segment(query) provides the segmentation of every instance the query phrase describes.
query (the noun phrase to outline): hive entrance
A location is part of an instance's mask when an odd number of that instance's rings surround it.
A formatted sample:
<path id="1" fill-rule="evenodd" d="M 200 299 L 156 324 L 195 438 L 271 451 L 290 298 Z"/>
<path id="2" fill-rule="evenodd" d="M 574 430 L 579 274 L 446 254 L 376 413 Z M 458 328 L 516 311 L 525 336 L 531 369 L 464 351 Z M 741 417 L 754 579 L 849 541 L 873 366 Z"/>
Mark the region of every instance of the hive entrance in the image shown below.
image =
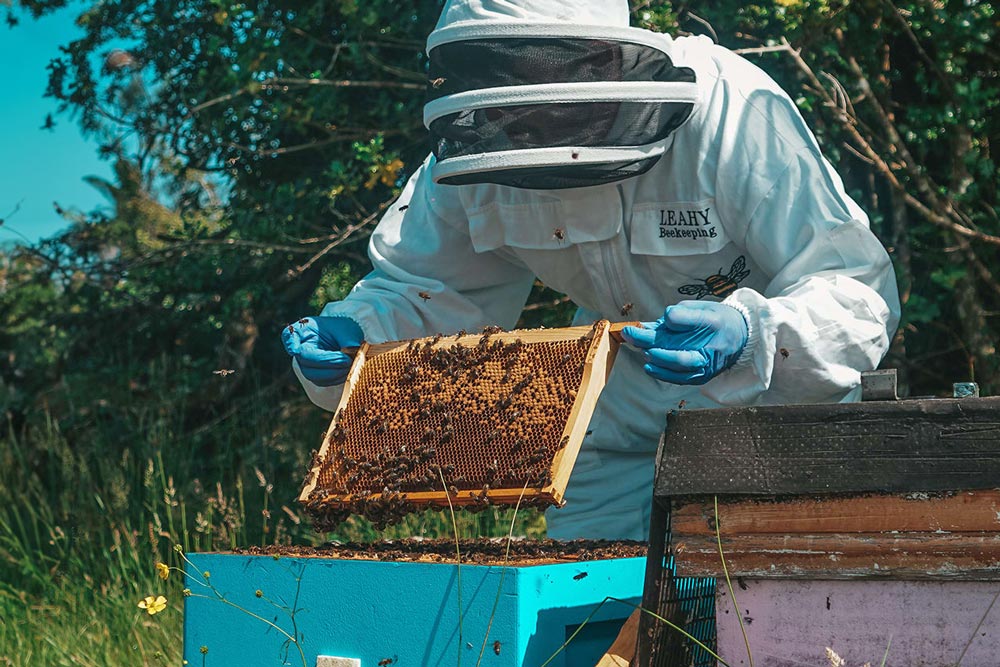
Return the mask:
<path id="1" fill-rule="evenodd" d="M 609 322 L 601 321 L 591 327 L 505 332 L 487 329 L 481 334 L 429 338 L 364 347 L 358 351 L 339 407 L 313 465 L 300 498 L 318 530 L 330 530 L 352 513 L 362 514 L 381 526 L 423 507 L 457 505 L 481 508 L 490 505 L 547 505 L 560 502 L 594 406 L 608 374 L 617 344 L 609 335 Z"/>

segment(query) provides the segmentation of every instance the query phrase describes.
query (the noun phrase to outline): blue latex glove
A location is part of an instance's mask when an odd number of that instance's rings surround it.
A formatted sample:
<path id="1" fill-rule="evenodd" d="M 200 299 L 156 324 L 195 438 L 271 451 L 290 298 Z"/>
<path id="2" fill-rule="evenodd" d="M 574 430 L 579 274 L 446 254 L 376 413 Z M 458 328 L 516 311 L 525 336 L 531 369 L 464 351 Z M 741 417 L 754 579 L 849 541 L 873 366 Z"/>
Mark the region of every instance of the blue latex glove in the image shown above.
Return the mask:
<path id="1" fill-rule="evenodd" d="M 660 381 L 684 385 L 697 385 L 704 384 L 736 362 L 748 340 L 748 326 L 742 312 L 728 305 L 715 302 L 687 300 L 666 308 L 663 316 L 654 323 L 642 323 L 642 327 L 630 326 L 623 329 L 623 336 L 627 342 L 645 351 L 645 372 Z"/>
<path id="2" fill-rule="evenodd" d="M 297 360 L 303 377 L 318 386 L 325 387 L 342 384 L 345 380 L 352 364 L 352 358 L 341 351 L 342 348 L 359 346 L 363 340 L 363 332 L 353 320 L 341 317 L 326 317 L 321 316 L 304 318 L 282 328 L 282 342 L 287 353 Z"/>

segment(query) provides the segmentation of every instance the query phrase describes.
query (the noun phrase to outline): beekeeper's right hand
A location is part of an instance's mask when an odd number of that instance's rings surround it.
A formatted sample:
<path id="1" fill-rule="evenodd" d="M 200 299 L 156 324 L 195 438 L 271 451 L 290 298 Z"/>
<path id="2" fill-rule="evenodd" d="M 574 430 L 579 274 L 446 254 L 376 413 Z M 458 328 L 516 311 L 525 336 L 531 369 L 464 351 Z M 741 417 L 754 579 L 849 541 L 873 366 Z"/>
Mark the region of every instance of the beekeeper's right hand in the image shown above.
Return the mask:
<path id="1" fill-rule="evenodd" d="M 359 346 L 363 340 L 363 332 L 353 320 L 343 317 L 330 317 L 319 316 L 303 318 L 284 327 L 282 331 L 282 342 L 286 351 L 297 362 L 303 377 L 319 387 L 327 387 L 341 384 L 345 381 L 352 363 L 352 358 L 340 350 Z"/>

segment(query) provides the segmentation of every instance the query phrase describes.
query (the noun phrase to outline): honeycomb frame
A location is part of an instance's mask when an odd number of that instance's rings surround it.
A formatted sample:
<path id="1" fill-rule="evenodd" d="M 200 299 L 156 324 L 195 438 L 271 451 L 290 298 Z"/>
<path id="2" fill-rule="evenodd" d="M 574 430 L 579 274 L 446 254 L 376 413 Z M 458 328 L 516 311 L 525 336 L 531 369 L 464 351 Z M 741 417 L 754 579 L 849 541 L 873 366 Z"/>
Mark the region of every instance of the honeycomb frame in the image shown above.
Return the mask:
<path id="1" fill-rule="evenodd" d="M 430 337 L 379 344 L 363 343 L 357 352 L 338 405 L 318 453 L 314 454 L 299 499 L 318 530 L 331 529 L 352 512 L 373 519 L 377 525 L 391 523 L 407 513 L 431 507 L 543 506 L 560 504 L 599 396 L 607 380 L 619 345 L 622 324 L 601 320 L 590 326 L 510 331 L 488 328 L 481 333 Z M 386 483 L 386 475 L 396 482 L 391 490 Z"/>

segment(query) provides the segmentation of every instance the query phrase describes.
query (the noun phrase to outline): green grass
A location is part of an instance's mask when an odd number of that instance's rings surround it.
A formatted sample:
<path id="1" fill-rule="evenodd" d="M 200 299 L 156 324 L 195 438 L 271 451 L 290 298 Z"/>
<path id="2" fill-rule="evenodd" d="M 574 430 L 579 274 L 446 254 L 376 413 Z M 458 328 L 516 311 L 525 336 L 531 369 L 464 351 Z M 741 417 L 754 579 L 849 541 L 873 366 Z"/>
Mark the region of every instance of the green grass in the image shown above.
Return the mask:
<path id="1" fill-rule="evenodd" d="M 157 577 L 156 563 L 183 566 L 174 544 L 186 551 L 228 550 L 234 547 L 279 544 L 313 545 L 328 539 L 367 541 L 411 536 L 450 537 L 455 533 L 450 517 L 435 511 L 417 514 L 379 534 L 367 521 L 352 517 L 335 534 L 316 535 L 295 502 L 310 454 L 326 424 L 326 416 L 296 398 L 282 401 L 263 390 L 228 417 L 187 432 L 177 412 L 154 401 L 121 403 L 102 420 L 90 420 L 86 428 L 64 427 L 45 416 L 22 428 L 0 430 L 0 665 L 176 665 L 181 663 L 183 583 L 175 570 L 166 581 Z M 457 516 L 459 537 L 507 536 L 512 512 L 494 510 Z M 513 534 L 542 536 L 545 524 L 537 511 L 519 511 Z M 165 595 L 168 608 L 152 617 L 136 605 L 147 596 Z"/>

